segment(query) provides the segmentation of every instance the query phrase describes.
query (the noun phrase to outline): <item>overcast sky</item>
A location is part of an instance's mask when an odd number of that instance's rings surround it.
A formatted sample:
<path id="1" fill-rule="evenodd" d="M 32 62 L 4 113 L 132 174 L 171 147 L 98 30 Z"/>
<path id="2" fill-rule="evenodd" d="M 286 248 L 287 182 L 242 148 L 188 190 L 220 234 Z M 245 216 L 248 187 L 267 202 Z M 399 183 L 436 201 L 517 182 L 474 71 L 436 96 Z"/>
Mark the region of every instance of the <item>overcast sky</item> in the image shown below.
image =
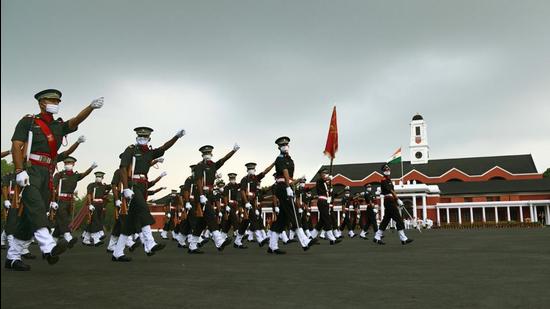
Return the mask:
<path id="1" fill-rule="evenodd" d="M 244 163 L 256 161 L 259 172 L 277 156 L 274 139 L 282 135 L 291 136 L 291 153 L 297 166 L 297 175 L 305 174 L 310 178 L 327 159 L 322 153 L 326 139 L 332 106 L 337 105 L 340 140 L 340 147 L 335 163 L 384 161 L 400 146 L 404 146 L 404 159 L 408 161 L 409 123 L 415 113 L 421 113 L 427 121 L 431 159 L 531 153 L 540 173 L 550 166 L 550 1 L 281 1 L 165 1 L 1 0 L 1 149 L 8 149 L 15 124 L 23 115 L 39 111 L 33 95 L 44 88 L 56 88 L 64 92 L 59 116 L 69 119 L 96 97 L 105 96 L 105 108 L 95 111 L 69 140 L 72 144 L 81 133 L 89 138 L 77 151 L 77 170 L 83 171 L 95 160 L 110 179 L 119 162 L 116 156 L 134 141 L 133 127 L 144 125 L 153 127 L 152 144 L 158 146 L 174 135 L 178 128 L 185 128 L 188 134 L 168 151 L 161 169 L 151 171 L 150 178 L 167 169 L 168 175 L 161 184 L 176 188 L 189 174 L 188 165 L 200 160 L 199 146 L 213 144 L 215 158 L 220 158 L 237 142 L 243 147 L 222 169 L 222 173 L 237 172 L 240 178 L 245 172 Z M 89 176 L 78 187 L 83 192 Z"/>

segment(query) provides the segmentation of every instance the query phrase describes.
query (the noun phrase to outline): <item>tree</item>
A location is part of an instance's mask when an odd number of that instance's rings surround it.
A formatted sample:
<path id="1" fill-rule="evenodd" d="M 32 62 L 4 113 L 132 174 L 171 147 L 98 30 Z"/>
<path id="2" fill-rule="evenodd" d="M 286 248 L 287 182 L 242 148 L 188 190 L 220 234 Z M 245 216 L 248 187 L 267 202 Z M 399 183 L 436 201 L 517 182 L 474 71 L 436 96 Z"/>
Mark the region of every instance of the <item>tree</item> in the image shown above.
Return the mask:
<path id="1" fill-rule="evenodd" d="M 2 159 L 1 162 L 1 175 L 4 175 L 10 172 L 12 172 L 14 171 L 14 167 L 13 163 L 8 163 L 8 161 L 4 159 Z"/>
<path id="2" fill-rule="evenodd" d="M 550 177 L 550 168 L 547 168 L 545 172 L 543 173 L 543 177 L 545 178 Z"/>

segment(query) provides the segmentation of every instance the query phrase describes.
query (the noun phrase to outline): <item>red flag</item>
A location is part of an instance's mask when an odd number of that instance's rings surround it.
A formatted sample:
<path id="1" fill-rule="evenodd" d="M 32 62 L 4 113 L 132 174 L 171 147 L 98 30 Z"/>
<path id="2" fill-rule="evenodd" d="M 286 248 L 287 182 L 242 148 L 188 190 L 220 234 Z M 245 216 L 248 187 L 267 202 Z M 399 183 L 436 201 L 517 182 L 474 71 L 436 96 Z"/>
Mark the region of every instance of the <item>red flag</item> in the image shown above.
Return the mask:
<path id="1" fill-rule="evenodd" d="M 334 106 L 330 123 L 329 131 L 328 133 L 327 140 L 324 152 L 324 154 L 333 159 L 335 158 L 335 155 L 338 150 L 338 133 L 337 122 L 336 107 Z"/>
<path id="2" fill-rule="evenodd" d="M 84 204 L 77 215 L 75 217 L 73 221 L 69 224 L 69 228 L 70 228 L 72 232 L 79 229 L 82 224 L 89 214 L 89 207 Z"/>

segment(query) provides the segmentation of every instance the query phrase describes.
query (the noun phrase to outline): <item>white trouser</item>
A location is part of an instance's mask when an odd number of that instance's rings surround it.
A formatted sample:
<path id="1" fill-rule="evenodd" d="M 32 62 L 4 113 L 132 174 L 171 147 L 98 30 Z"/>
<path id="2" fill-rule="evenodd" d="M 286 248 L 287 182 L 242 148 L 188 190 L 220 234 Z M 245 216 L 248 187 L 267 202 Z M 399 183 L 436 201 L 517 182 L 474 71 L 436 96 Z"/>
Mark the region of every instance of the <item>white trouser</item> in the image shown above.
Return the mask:
<path id="1" fill-rule="evenodd" d="M 313 229 L 310 234 L 310 236 L 312 239 L 316 239 L 319 235 L 319 231 L 315 229 Z"/>
<path id="2" fill-rule="evenodd" d="M 332 241 L 335 241 L 336 239 L 336 238 L 332 230 L 331 231 L 327 231 L 326 234 L 327 238 Z"/>
<path id="3" fill-rule="evenodd" d="M 377 240 L 381 240 L 381 239 L 383 235 L 383 231 L 380 229 L 379 228 L 375 234 L 374 238 Z"/>
<path id="4" fill-rule="evenodd" d="M 104 236 L 104 232 L 105 231 L 101 230 L 98 232 L 100 235 L 100 237 L 103 237 Z"/>
<path id="5" fill-rule="evenodd" d="M 309 243 L 309 239 L 304 232 L 305 231 L 301 228 L 299 228 L 296 230 L 296 234 L 299 240 L 302 247 L 307 247 Z"/>
<path id="6" fill-rule="evenodd" d="M 89 232 L 84 231 L 82 235 L 83 239 L 83 243 L 86 244 L 91 244 L 91 241 L 90 236 L 91 236 Z"/>
<path id="7" fill-rule="evenodd" d="M 166 239 L 168 238 L 168 234 L 167 231 L 163 230 L 161 230 L 161 238 Z"/>
<path id="8" fill-rule="evenodd" d="M 9 237 L 8 239 L 9 247 L 7 253 L 6 258 L 10 260 L 21 260 L 22 250 L 23 252 L 24 241 L 19 240 L 15 238 L 10 239 Z"/>
<path id="9" fill-rule="evenodd" d="M 294 239 L 295 235 L 295 232 L 292 230 L 290 230 L 289 233 L 289 238 L 290 240 Z"/>
<path id="10" fill-rule="evenodd" d="M 109 243 L 107 249 L 107 250 L 114 251 L 119 238 L 118 236 L 111 235 L 110 238 Z"/>
<path id="11" fill-rule="evenodd" d="M 312 235 L 310 231 L 309 230 L 305 230 L 305 233 L 308 238 L 312 238 Z"/>
<path id="12" fill-rule="evenodd" d="M 151 250 L 156 244 L 156 243 L 153 237 L 152 232 L 150 225 L 145 225 L 147 226 L 142 227 L 141 233 L 142 241 L 144 245 L 145 252 L 151 252 Z"/>
<path id="13" fill-rule="evenodd" d="M 404 232 L 404 230 L 399 230 L 398 233 L 399 237 L 401 241 L 406 241 L 408 239 Z"/>
<path id="14" fill-rule="evenodd" d="M 279 235 L 279 238 L 285 243 L 287 243 L 289 240 L 288 235 L 287 237 L 286 231 L 282 231 Z"/>
<path id="15" fill-rule="evenodd" d="M 126 247 L 131 247 L 135 244 L 134 237 L 128 237 L 126 243 Z"/>
<path id="16" fill-rule="evenodd" d="M 6 235 L 5 231 L 6 230 L 2 231 L 1 238 L 1 245 L 4 246 L 6 245 L 7 241 L 7 235 Z"/>
<path id="17" fill-rule="evenodd" d="M 353 230 L 349 230 L 348 233 L 349 237 L 354 237 L 355 235 L 354 231 Z"/>
<path id="18" fill-rule="evenodd" d="M 212 237 L 214 241 L 216 247 L 219 249 L 225 240 L 223 237 L 223 236 L 219 230 L 214 230 L 216 231 L 212 232 Z"/>
<path id="19" fill-rule="evenodd" d="M 73 238 L 70 232 L 67 232 L 63 234 L 64 239 L 68 242 L 70 242 Z"/>
<path id="20" fill-rule="evenodd" d="M 248 236 L 248 238 L 247 238 L 249 242 L 252 242 L 254 238 L 254 234 L 251 232 L 253 231 L 247 230 L 246 233 Z"/>
<path id="21" fill-rule="evenodd" d="M 270 231 L 271 236 L 270 234 L 269 248 L 272 250 L 277 250 L 278 248 L 278 244 L 279 234 L 273 231 Z"/>
<path id="22" fill-rule="evenodd" d="M 172 239 L 176 239 L 177 235 L 176 235 L 175 231 L 172 230 L 171 232 L 172 236 Z"/>
<path id="23" fill-rule="evenodd" d="M 366 237 L 366 233 L 367 234 L 365 231 L 361 231 L 360 236 L 361 237 Z"/>
<path id="24" fill-rule="evenodd" d="M 32 242 L 31 240 L 26 240 L 28 241 L 22 241 L 22 248 L 21 252 L 22 254 L 26 254 L 30 253 L 29 248 Z"/>
<path id="25" fill-rule="evenodd" d="M 340 230 L 338 229 L 334 229 L 333 233 L 335 236 L 336 237 L 341 237 L 342 234 Z"/>
<path id="26" fill-rule="evenodd" d="M 34 232 L 34 236 L 38 243 L 42 252 L 45 253 L 50 253 L 52 249 L 56 246 L 56 242 L 50 234 L 47 228 L 43 227 Z"/>
<path id="27" fill-rule="evenodd" d="M 259 244 L 260 243 L 265 239 L 263 234 L 263 230 L 256 230 L 254 233 L 256 238 Z"/>
<path id="28" fill-rule="evenodd" d="M 96 244 L 100 242 L 101 240 L 100 241 L 101 236 L 100 232 L 95 232 L 97 233 L 91 233 L 91 238 L 93 239 L 93 243 Z"/>
<path id="29" fill-rule="evenodd" d="M 326 231 L 324 230 L 323 229 L 320 233 L 319 237 L 323 239 L 327 238 L 326 237 Z"/>
<path id="30" fill-rule="evenodd" d="M 116 258 L 120 258 L 118 257 L 124 256 L 124 250 L 126 245 L 127 239 L 130 237 L 121 233 L 119 237 L 114 248 L 113 256 Z"/>
<path id="31" fill-rule="evenodd" d="M 186 245 L 186 240 L 187 236 L 180 233 L 178 233 L 175 238 L 178 241 L 179 245 L 184 246 Z"/>
<path id="32" fill-rule="evenodd" d="M 199 237 L 200 236 L 190 235 L 192 234 L 188 235 L 189 248 L 190 250 L 194 250 L 198 249 Z"/>
<path id="33" fill-rule="evenodd" d="M 242 243 L 242 237 L 243 239 L 244 235 L 242 235 L 237 232 L 237 234 L 235 238 L 234 243 L 235 244 L 239 246 L 240 246 L 244 245 Z"/>

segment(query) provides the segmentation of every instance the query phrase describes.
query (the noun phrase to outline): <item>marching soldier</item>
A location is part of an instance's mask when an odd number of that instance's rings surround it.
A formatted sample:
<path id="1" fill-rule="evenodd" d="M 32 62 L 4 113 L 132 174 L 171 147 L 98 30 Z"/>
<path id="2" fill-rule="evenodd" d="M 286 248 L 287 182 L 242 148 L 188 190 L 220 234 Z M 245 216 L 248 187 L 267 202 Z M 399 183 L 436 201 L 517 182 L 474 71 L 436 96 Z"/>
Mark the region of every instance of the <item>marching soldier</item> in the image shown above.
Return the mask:
<path id="1" fill-rule="evenodd" d="M 302 226 L 308 238 L 312 238 L 311 233 L 312 229 L 313 231 L 313 226 L 311 216 L 311 207 L 310 205 L 312 198 L 311 188 L 305 188 L 304 191 L 302 198 L 300 199 L 302 214 Z"/>
<path id="2" fill-rule="evenodd" d="M 209 145 L 202 146 L 199 150 L 202 154 L 203 160 L 196 165 L 195 170 L 195 180 L 196 190 L 199 197 L 198 203 L 196 203 L 196 215 L 198 219 L 193 229 L 193 235 L 189 242 L 189 253 L 204 253 L 197 248 L 200 235 L 205 228 L 208 228 L 212 233 L 216 248 L 221 252 L 230 241 L 229 238 L 224 238 L 217 223 L 217 215 L 214 210 L 213 197 L 214 182 L 216 177 L 216 171 L 230 158 L 240 149 L 239 145 L 235 144 L 232 151 L 224 157 L 216 162 L 212 161 L 212 151 L 214 147 Z"/>
<path id="3" fill-rule="evenodd" d="M 322 228 L 323 229 L 327 238 L 329 239 L 331 245 L 337 244 L 341 240 L 337 240 L 334 234 L 333 235 L 332 220 L 330 214 L 329 206 L 331 198 L 330 194 L 329 185 L 330 177 L 327 168 L 320 171 L 320 176 L 316 183 L 317 199 L 317 205 L 319 213 L 319 220 L 315 228 L 312 232 L 312 238 L 315 239 L 318 235 Z"/>
<path id="4" fill-rule="evenodd" d="M 224 219 L 222 223 L 222 232 L 227 234 L 231 228 L 235 231 L 238 231 L 240 222 L 239 217 L 239 204 L 241 200 L 240 191 L 240 185 L 238 184 L 236 179 L 237 175 L 236 173 L 228 173 L 229 183 L 225 186 L 224 193 L 225 212 Z M 238 234 L 237 233 L 233 244 L 234 248 L 243 249 L 247 248 L 242 242 L 242 235 L 240 239 L 238 239 Z"/>
<path id="5" fill-rule="evenodd" d="M 383 219 L 378 230 L 377 230 L 373 239 L 374 243 L 382 245 L 386 242 L 382 241 L 383 233 L 392 219 L 396 222 L 398 234 L 403 246 L 410 243 L 414 240 L 407 238 L 404 232 L 404 223 L 397 206 L 403 207 L 403 203 L 397 196 L 394 190 L 394 187 L 390 177 L 391 173 L 390 167 L 386 164 L 384 164 L 381 169 L 384 175 L 384 178 L 381 183 L 381 193 L 384 197 L 384 204 L 385 210 Z"/>
<path id="6" fill-rule="evenodd" d="M 120 165 L 124 197 L 129 200 L 129 209 L 125 224 L 123 224 L 121 234 L 118 241 L 112 256 L 112 261 L 123 262 L 128 262 L 132 260 L 124 255 L 124 250 L 127 239 L 132 234 L 141 232 L 141 236 L 145 251 L 149 257 L 154 255 L 156 251 L 162 250 L 165 246 L 164 244 L 157 244 L 153 237 L 150 225 L 154 223 L 154 220 L 147 205 L 147 194 L 149 182 L 147 175 L 152 161 L 163 156 L 165 151 L 172 147 L 178 139 L 184 136 L 185 130 L 179 130 L 174 137 L 159 148 L 152 148 L 148 146 L 153 129 L 146 127 L 139 127 L 133 130 L 137 133 L 136 139 L 137 145 L 132 144 L 122 153 Z"/>
<path id="7" fill-rule="evenodd" d="M 60 90 L 50 89 L 39 92 L 35 96 L 40 108 L 40 114 L 34 115 L 28 115 L 21 119 L 17 125 L 12 139 L 12 153 L 16 176 L 16 182 L 22 189 L 22 212 L 14 236 L 13 244 L 8 251 L 5 264 L 6 268 L 17 270 L 30 270 L 30 267 L 21 261 L 21 245 L 25 240 L 29 240 L 33 235 L 38 242 L 41 250 L 49 264 L 57 263 L 60 255 L 66 250 L 68 243 L 64 238 L 56 242 L 47 230 L 48 221 L 46 207 L 51 201 L 53 189 L 53 173 L 55 168 L 57 153 L 64 136 L 76 131 L 79 125 L 90 115 L 93 110 L 103 107 L 103 98 L 95 99 L 75 117 L 65 122 L 60 118 L 54 119 L 53 115 L 58 113 L 61 94 Z M 30 166 L 25 165 L 25 150 L 28 154 L 26 160 L 30 161 Z"/>
<path id="8" fill-rule="evenodd" d="M 355 209 L 355 205 L 353 203 L 353 199 L 351 195 L 350 187 L 346 186 L 344 191 L 344 195 L 341 202 L 342 208 L 342 215 L 344 219 L 338 229 L 343 232 L 346 227 L 348 228 L 348 234 L 350 238 L 354 238 L 356 236 L 354 232 L 355 227 L 357 219 L 356 217 L 357 213 L 357 209 Z"/>
<path id="9" fill-rule="evenodd" d="M 373 193 L 371 184 L 367 184 L 364 193 L 363 193 L 365 201 L 367 205 L 367 208 L 365 213 L 366 219 L 365 223 L 360 234 L 361 239 L 367 239 L 366 235 L 368 234 L 368 230 L 371 225 L 373 229 L 373 233 L 377 233 L 378 227 L 376 217 L 377 210 L 375 207 L 375 201 L 376 197 L 374 191 Z"/>
<path id="10" fill-rule="evenodd" d="M 161 238 L 167 241 L 168 237 L 168 232 L 171 232 L 173 241 L 177 239 L 174 231 L 176 216 L 176 207 L 178 204 L 177 194 L 177 190 L 171 190 L 170 194 L 167 198 L 168 205 L 166 206 L 165 215 L 165 223 L 161 232 Z"/>
<path id="11" fill-rule="evenodd" d="M 297 235 L 301 245 L 304 251 L 308 250 L 315 240 L 309 240 L 305 234 L 298 220 L 294 203 L 294 192 L 291 187 L 295 180 L 293 179 L 295 166 L 293 161 L 289 154 L 289 146 L 290 138 L 285 136 L 277 139 L 275 142 L 278 146 L 280 153 L 275 162 L 276 174 L 276 183 L 274 186 L 274 192 L 279 202 L 279 212 L 277 215 L 277 220 L 271 225 L 268 253 L 281 254 L 287 253 L 279 249 L 278 244 L 279 235 L 289 223 Z"/>
<path id="12" fill-rule="evenodd" d="M 195 205 L 195 200 L 196 188 L 194 174 L 194 169 L 196 165 L 192 164 L 194 165 L 190 165 L 191 175 L 187 178 L 182 186 L 180 186 L 180 194 L 179 198 L 180 202 L 180 205 L 184 205 L 181 211 L 179 224 L 175 227 L 176 233 L 176 238 L 178 242 L 178 248 L 187 248 L 186 241 L 190 241 L 192 234 L 192 226 L 195 226 L 197 223 L 197 218 L 195 215 L 195 209 L 193 205 Z"/>
<path id="13" fill-rule="evenodd" d="M 83 174 L 74 171 L 74 166 L 77 160 L 76 158 L 69 156 L 64 159 L 64 170 L 54 175 L 54 180 L 55 196 L 54 201 L 51 206 L 50 212 L 55 211 L 55 227 L 52 235 L 55 237 L 63 237 L 68 243 L 68 247 L 72 248 L 78 239 L 72 237 L 69 225 L 71 221 L 71 215 L 73 211 L 74 193 L 78 182 L 90 174 L 93 169 L 97 167 L 95 161 Z"/>
<path id="14" fill-rule="evenodd" d="M 101 239 L 101 231 L 103 231 L 103 223 L 105 210 L 105 206 L 109 192 L 110 192 L 111 186 L 103 183 L 105 173 L 100 171 L 94 173 L 95 177 L 95 182 L 88 185 L 87 190 L 87 203 L 90 213 L 90 222 L 85 231 L 86 235 L 83 242 L 87 245 L 92 245 L 97 247 L 102 245 L 104 243 Z"/>
<path id="15" fill-rule="evenodd" d="M 264 171 L 257 175 L 256 174 L 256 163 L 246 163 L 245 165 L 247 169 L 247 175 L 243 177 L 240 183 L 241 203 L 247 213 L 241 223 L 236 238 L 235 243 L 238 247 L 239 242 L 242 246 L 242 239 L 248 227 L 255 236 L 260 247 L 263 247 L 269 240 L 265 232 L 261 226 L 261 216 L 260 218 L 261 206 L 258 202 L 258 195 L 260 188 L 260 182 L 273 167 L 274 163 L 268 166 Z"/>

